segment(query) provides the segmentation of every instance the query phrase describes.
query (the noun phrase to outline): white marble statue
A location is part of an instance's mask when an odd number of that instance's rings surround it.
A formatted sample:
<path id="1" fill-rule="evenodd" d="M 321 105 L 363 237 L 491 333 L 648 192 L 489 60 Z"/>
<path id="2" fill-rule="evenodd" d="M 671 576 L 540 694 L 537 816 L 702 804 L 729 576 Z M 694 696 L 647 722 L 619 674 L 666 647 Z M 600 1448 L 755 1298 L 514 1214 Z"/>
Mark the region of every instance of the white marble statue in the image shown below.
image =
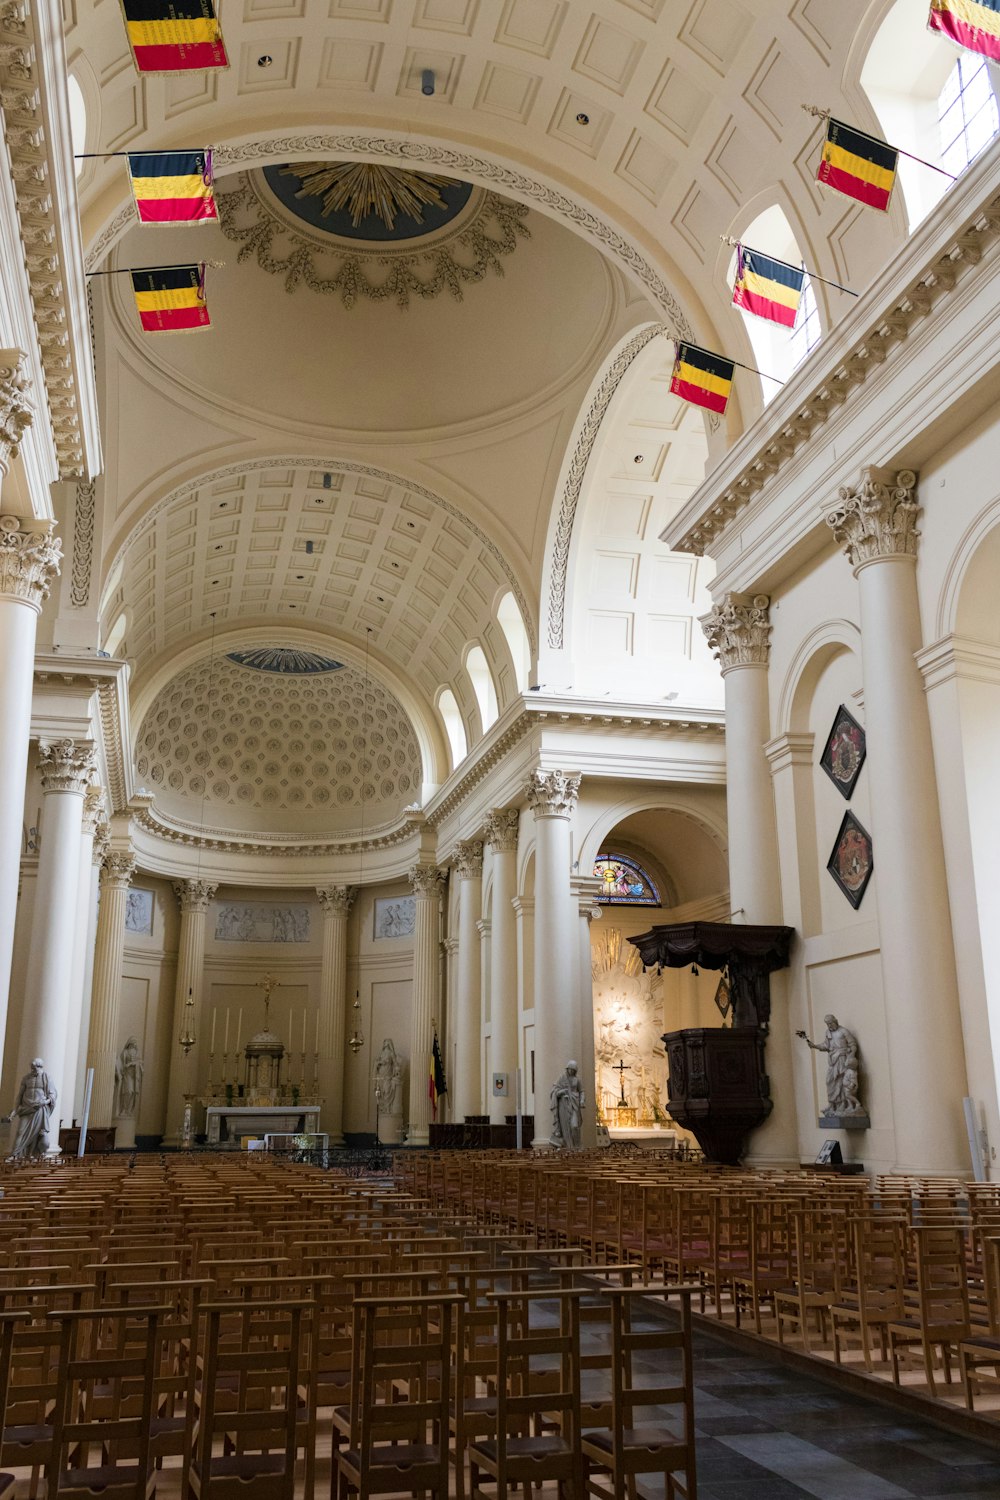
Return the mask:
<path id="1" fill-rule="evenodd" d="M 128 1038 L 115 1062 L 115 1082 L 116 1118 L 129 1119 L 136 1115 L 143 1074 L 143 1064 L 139 1054 L 138 1042 L 135 1037 Z"/>
<path id="2" fill-rule="evenodd" d="M 10 1120 L 16 1122 L 11 1154 L 15 1158 L 44 1156 L 49 1148 L 48 1134 L 51 1115 L 57 1100 L 57 1094 L 46 1073 L 43 1059 L 37 1058 L 32 1061 L 31 1071 L 22 1078 Z"/>
<path id="3" fill-rule="evenodd" d="M 578 1074 L 578 1063 L 571 1059 L 550 1090 L 550 1105 L 552 1117 L 551 1145 L 561 1149 L 579 1149 L 581 1142 L 582 1115 L 585 1104 L 585 1096 Z"/>
<path id="4" fill-rule="evenodd" d="M 795 1034 L 805 1040 L 811 1049 L 826 1052 L 828 1056 L 826 1084 L 828 1101 L 828 1114 L 835 1116 L 863 1115 L 864 1109 L 859 1097 L 859 1046 L 856 1036 L 848 1029 L 840 1025 L 836 1016 L 828 1013 L 824 1018 L 827 1029 L 824 1039 L 818 1043 L 812 1041 L 803 1030 Z"/>
<path id="5" fill-rule="evenodd" d="M 400 1088 L 402 1068 L 394 1043 L 391 1039 L 385 1039 L 377 1058 L 375 1066 L 375 1088 L 380 1114 L 392 1115 L 401 1112 Z"/>

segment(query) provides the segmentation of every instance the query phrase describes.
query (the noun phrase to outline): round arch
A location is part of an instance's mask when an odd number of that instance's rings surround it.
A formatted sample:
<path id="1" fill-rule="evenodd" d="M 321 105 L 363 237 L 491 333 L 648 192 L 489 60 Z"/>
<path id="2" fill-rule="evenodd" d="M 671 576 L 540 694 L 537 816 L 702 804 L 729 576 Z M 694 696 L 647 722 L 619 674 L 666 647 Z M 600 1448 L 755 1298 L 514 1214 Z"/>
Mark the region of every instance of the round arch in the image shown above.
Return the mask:
<path id="1" fill-rule="evenodd" d="M 590 870 L 603 845 L 617 826 L 626 819 L 634 815 L 652 811 L 670 812 L 688 820 L 703 834 L 709 838 L 725 861 L 727 856 L 728 846 L 724 821 L 703 809 L 695 809 L 674 795 L 657 797 L 650 789 L 632 796 L 601 810 L 581 838 L 578 845 L 580 870 Z"/>
<path id="2" fill-rule="evenodd" d="M 964 585 L 981 547 L 989 535 L 1000 523 L 1000 496 L 996 496 L 984 507 L 967 527 L 959 539 L 945 570 L 935 613 L 935 634 L 938 639 L 957 633 L 959 612 Z"/>
<path id="3" fill-rule="evenodd" d="M 778 693 L 775 726 L 778 735 L 794 732 L 801 727 L 800 721 L 804 704 L 810 700 L 817 680 L 824 669 L 835 656 L 846 650 L 861 658 L 861 630 L 850 620 L 836 619 L 823 622 L 814 628 L 801 642 L 786 673 Z"/>

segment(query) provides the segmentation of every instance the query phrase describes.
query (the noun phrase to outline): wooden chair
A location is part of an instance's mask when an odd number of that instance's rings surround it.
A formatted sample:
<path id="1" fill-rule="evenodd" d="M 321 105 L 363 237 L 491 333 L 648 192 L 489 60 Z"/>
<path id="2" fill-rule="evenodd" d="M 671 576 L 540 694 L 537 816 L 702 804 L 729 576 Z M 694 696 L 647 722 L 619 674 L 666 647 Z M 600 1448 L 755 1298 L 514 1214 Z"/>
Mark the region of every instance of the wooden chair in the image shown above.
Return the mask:
<path id="1" fill-rule="evenodd" d="M 823 1205 L 792 1210 L 793 1284 L 774 1293 L 774 1308 L 779 1342 L 784 1343 L 789 1326 L 798 1335 L 806 1352 L 811 1352 L 817 1332 L 822 1343 L 829 1343 L 830 1309 L 840 1302 L 844 1288 L 850 1277 L 849 1244 L 843 1213 Z"/>
<path id="2" fill-rule="evenodd" d="M 626 1490 L 634 1497 L 637 1475 L 659 1474 L 664 1476 L 665 1500 L 697 1500 L 692 1351 L 691 1295 L 700 1295 L 701 1286 L 642 1283 L 628 1287 L 610 1287 L 601 1292 L 611 1306 L 611 1413 L 606 1429 L 583 1432 L 582 1449 L 586 1463 L 586 1493 L 606 1499 L 625 1500 Z M 680 1350 L 681 1366 L 679 1382 L 651 1386 L 636 1383 L 633 1372 L 633 1354 L 652 1351 Z M 637 1312 L 636 1297 L 680 1298 L 680 1327 L 663 1325 L 652 1330 L 638 1330 L 633 1326 Z M 680 1431 L 659 1421 L 653 1425 L 634 1426 L 634 1410 L 651 1406 L 676 1408 Z"/>
<path id="3" fill-rule="evenodd" d="M 845 1346 L 854 1337 L 859 1341 L 867 1372 L 873 1373 L 872 1344 L 877 1337 L 882 1363 L 889 1360 L 887 1325 L 905 1315 L 904 1289 L 907 1281 L 905 1247 L 906 1223 L 901 1219 L 887 1215 L 853 1220 L 850 1227 L 854 1243 L 855 1287 L 852 1293 L 830 1307 L 835 1362 L 842 1363 Z"/>
<path id="4" fill-rule="evenodd" d="M 423 1295 L 394 1298 L 358 1298 L 353 1309 L 358 1320 L 358 1363 L 360 1382 L 353 1402 L 349 1445 L 336 1453 L 336 1487 L 340 1500 L 355 1492 L 360 1496 L 434 1494 L 447 1500 L 449 1488 L 449 1413 L 451 1393 L 454 1321 L 464 1303 L 464 1295 L 454 1292 L 434 1292 Z M 378 1400 L 380 1391 L 390 1393 L 388 1399 Z"/>
<path id="5" fill-rule="evenodd" d="M 951 1383 L 951 1354 L 970 1334 L 969 1304 L 964 1231 L 957 1227 L 920 1226 L 909 1229 L 916 1249 L 917 1303 L 911 1315 L 889 1321 L 887 1326 L 893 1382 L 900 1384 L 900 1355 L 914 1349 L 919 1350 L 930 1395 L 937 1395 L 934 1371 L 934 1350 L 939 1350 L 946 1382 Z"/>

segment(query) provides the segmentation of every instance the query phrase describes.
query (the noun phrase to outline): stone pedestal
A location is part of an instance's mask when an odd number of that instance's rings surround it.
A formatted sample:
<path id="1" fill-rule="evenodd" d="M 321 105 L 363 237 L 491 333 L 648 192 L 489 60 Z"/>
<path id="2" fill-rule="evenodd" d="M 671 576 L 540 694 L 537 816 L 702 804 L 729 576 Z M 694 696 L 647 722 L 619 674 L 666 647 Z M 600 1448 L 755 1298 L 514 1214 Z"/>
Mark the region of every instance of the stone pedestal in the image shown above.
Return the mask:
<path id="1" fill-rule="evenodd" d="M 835 1129 L 851 1131 L 861 1131 L 869 1129 L 871 1124 L 869 1116 L 866 1112 L 845 1115 L 829 1112 L 825 1112 L 818 1117 L 818 1126 L 822 1129 Z"/>
<path id="2" fill-rule="evenodd" d="M 403 1139 L 403 1117 L 401 1113 L 378 1115 L 378 1139 L 380 1143 L 390 1145 L 398 1145 Z"/>

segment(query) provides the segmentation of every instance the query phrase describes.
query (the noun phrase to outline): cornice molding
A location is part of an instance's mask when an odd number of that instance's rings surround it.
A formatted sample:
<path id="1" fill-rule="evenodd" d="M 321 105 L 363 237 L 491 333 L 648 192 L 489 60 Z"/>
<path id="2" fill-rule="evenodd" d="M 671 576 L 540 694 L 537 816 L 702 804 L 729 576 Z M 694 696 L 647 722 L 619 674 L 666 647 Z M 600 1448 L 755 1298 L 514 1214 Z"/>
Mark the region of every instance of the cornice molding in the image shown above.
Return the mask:
<path id="1" fill-rule="evenodd" d="M 711 551 L 718 538 L 804 445 L 811 443 L 848 400 L 950 296 L 968 269 L 977 265 L 1000 238 L 1000 194 L 994 186 L 998 168 L 993 154 L 989 154 L 951 191 L 908 244 L 908 258 L 920 253 L 920 242 L 924 240 L 922 268 L 898 291 L 892 263 L 850 314 L 839 337 L 832 336 L 802 369 L 813 378 L 813 385 L 793 378 L 787 397 L 780 395 L 721 462 L 718 475 L 709 477 L 662 536 L 673 549 L 701 556 Z M 968 202 L 960 228 L 947 230 L 937 220 L 949 211 L 958 214 L 963 199 Z M 992 184 L 984 201 L 973 207 L 985 186 L 983 179 Z"/>
<path id="2" fill-rule="evenodd" d="M 990 644 L 956 636 L 950 636 L 922 648 L 914 655 L 928 692 L 956 679 L 986 682 L 994 685 L 1000 682 L 1000 647 Z"/>
<path id="3" fill-rule="evenodd" d="M 807 732 L 789 732 L 773 738 L 764 745 L 764 753 L 769 763 L 772 776 L 779 773 L 790 767 L 812 767 L 815 744 L 815 735 Z"/>
<path id="4" fill-rule="evenodd" d="M 405 811 L 399 819 L 367 831 L 363 838 L 358 833 L 348 833 L 319 841 L 311 837 L 265 832 L 238 833 L 175 819 L 157 809 L 151 796 L 132 798 L 131 814 L 135 825 L 153 836 L 166 842 L 204 850 L 245 855 L 249 853 L 283 857 L 324 856 L 370 852 L 391 848 L 407 843 L 424 823 L 421 811 Z"/>

